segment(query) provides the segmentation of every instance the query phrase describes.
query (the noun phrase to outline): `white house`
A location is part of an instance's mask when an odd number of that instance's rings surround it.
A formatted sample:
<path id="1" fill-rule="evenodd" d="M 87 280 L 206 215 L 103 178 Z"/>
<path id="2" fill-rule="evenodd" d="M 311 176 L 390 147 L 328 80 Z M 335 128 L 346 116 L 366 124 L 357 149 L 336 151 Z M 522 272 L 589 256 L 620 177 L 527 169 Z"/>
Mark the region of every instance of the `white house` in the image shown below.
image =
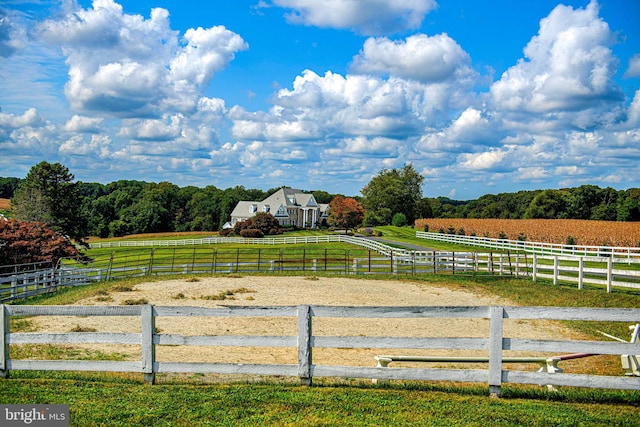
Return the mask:
<path id="1" fill-rule="evenodd" d="M 318 228 L 327 218 L 328 204 L 318 204 L 312 194 L 289 188 L 282 188 L 271 195 L 262 201 L 240 201 L 231 213 L 231 220 L 228 226 L 232 227 L 238 222 L 244 221 L 252 217 L 258 212 L 264 212 L 271 213 L 277 219 L 281 226 L 292 225 L 301 228 Z"/>

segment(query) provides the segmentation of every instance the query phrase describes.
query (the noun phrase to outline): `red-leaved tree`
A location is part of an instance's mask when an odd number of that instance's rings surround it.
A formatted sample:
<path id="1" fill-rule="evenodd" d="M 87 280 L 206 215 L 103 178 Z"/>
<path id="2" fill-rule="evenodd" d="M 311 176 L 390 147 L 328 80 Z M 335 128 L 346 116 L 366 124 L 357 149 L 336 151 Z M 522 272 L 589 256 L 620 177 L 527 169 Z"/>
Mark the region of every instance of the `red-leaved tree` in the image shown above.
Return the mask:
<path id="1" fill-rule="evenodd" d="M 353 198 L 345 197 L 338 195 L 332 199 L 329 205 L 328 222 L 330 226 L 340 229 L 344 229 L 345 233 L 350 229 L 358 227 L 362 223 L 364 216 L 364 209 L 360 203 Z"/>
<path id="2" fill-rule="evenodd" d="M 25 222 L 13 220 L 0 220 L 0 266 L 45 262 L 50 262 L 55 265 L 60 258 L 80 256 L 80 252 L 69 240 L 60 234 L 48 228 L 45 224 L 37 222 Z"/>

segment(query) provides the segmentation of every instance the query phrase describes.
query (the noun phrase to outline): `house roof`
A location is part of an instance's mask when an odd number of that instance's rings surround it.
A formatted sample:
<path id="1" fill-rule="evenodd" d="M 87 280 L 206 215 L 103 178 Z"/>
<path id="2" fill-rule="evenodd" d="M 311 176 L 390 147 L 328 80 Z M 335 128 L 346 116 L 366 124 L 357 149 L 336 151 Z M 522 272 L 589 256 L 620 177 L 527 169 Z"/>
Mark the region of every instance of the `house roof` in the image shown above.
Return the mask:
<path id="1" fill-rule="evenodd" d="M 328 205 L 318 205 L 312 193 L 305 193 L 300 190 L 288 188 L 282 188 L 277 191 L 262 201 L 239 201 L 231 214 L 232 217 L 248 218 L 259 212 L 265 212 L 265 206 L 269 207 L 268 212 L 275 216 L 278 210 L 281 206 L 288 207 L 319 207 L 323 213 L 328 209 Z"/>
<path id="2" fill-rule="evenodd" d="M 312 194 L 303 192 L 300 190 L 288 188 L 282 188 L 277 191 L 265 199 L 263 203 L 267 204 L 278 205 L 292 206 L 313 207 L 318 206 Z"/>

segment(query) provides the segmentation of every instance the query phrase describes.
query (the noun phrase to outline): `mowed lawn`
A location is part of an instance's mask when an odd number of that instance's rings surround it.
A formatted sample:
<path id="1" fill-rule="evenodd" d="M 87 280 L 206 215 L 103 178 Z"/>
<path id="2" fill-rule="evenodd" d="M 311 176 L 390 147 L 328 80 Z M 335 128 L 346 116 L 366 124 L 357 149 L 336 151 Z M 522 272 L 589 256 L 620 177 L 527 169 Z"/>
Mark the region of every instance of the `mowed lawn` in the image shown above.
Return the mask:
<path id="1" fill-rule="evenodd" d="M 173 383 L 150 385 L 120 376 L 101 374 L 52 374 L 25 373 L 0 382 L 1 403 L 41 403 L 70 405 L 71 425 L 78 426 L 397 426 L 640 426 L 640 394 L 636 392 L 584 391 L 548 392 L 541 388 L 506 388 L 500 399 L 488 397 L 484 388 L 475 386 L 457 387 L 435 384 L 403 384 L 373 385 L 362 382 L 357 384 L 318 384 L 310 387 L 281 383 L 244 383 L 222 384 Z"/>

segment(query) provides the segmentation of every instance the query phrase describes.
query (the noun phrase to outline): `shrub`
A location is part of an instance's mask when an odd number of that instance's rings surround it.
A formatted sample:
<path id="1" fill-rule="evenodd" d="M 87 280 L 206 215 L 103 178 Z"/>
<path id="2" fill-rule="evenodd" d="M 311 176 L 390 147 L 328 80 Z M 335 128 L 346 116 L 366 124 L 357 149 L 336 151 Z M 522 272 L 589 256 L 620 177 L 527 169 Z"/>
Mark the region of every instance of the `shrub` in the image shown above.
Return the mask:
<path id="1" fill-rule="evenodd" d="M 261 230 L 248 228 L 249 229 L 244 229 L 240 230 L 240 236 L 244 238 L 260 238 L 264 237 L 264 233 Z"/>
<path id="2" fill-rule="evenodd" d="M 219 232 L 219 234 L 221 237 L 225 237 L 228 236 L 233 233 L 233 229 L 229 228 L 230 229 L 224 229 Z"/>
<path id="3" fill-rule="evenodd" d="M 498 235 L 498 239 L 505 240 L 508 238 L 506 234 L 505 235 L 504 231 L 500 231 Z"/>
<path id="4" fill-rule="evenodd" d="M 573 236 L 568 236 L 566 240 L 565 244 L 569 246 L 573 246 L 577 245 L 577 239 Z"/>
<path id="5" fill-rule="evenodd" d="M 402 213 L 397 213 L 393 215 L 392 220 L 392 225 L 398 227 L 402 227 L 407 225 L 408 223 L 406 216 Z"/>
<path id="6" fill-rule="evenodd" d="M 466 234 L 464 228 L 459 228 L 457 234 L 463 236 Z"/>
<path id="7" fill-rule="evenodd" d="M 237 222 L 234 226 L 234 233 L 243 237 L 262 237 L 266 234 L 274 235 L 275 234 L 282 234 L 281 228 L 277 220 L 270 213 L 262 212 L 258 212 L 253 217 L 241 222 Z M 255 235 L 255 231 L 247 232 L 244 230 L 256 230 L 260 231 L 260 235 Z"/>
<path id="8" fill-rule="evenodd" d="M 424 232 L 429 232 L 429 226 L 430 225 L 426 224 L 424 226 Z"/>
<path id="9" fill-rule="evenodd" d="M 521 232 L 520 232 L 517 237 L 518 242 L 519 241 L 523 241 L 523 242 L 527 240 L 527 235 L 525 233 Z"/>

